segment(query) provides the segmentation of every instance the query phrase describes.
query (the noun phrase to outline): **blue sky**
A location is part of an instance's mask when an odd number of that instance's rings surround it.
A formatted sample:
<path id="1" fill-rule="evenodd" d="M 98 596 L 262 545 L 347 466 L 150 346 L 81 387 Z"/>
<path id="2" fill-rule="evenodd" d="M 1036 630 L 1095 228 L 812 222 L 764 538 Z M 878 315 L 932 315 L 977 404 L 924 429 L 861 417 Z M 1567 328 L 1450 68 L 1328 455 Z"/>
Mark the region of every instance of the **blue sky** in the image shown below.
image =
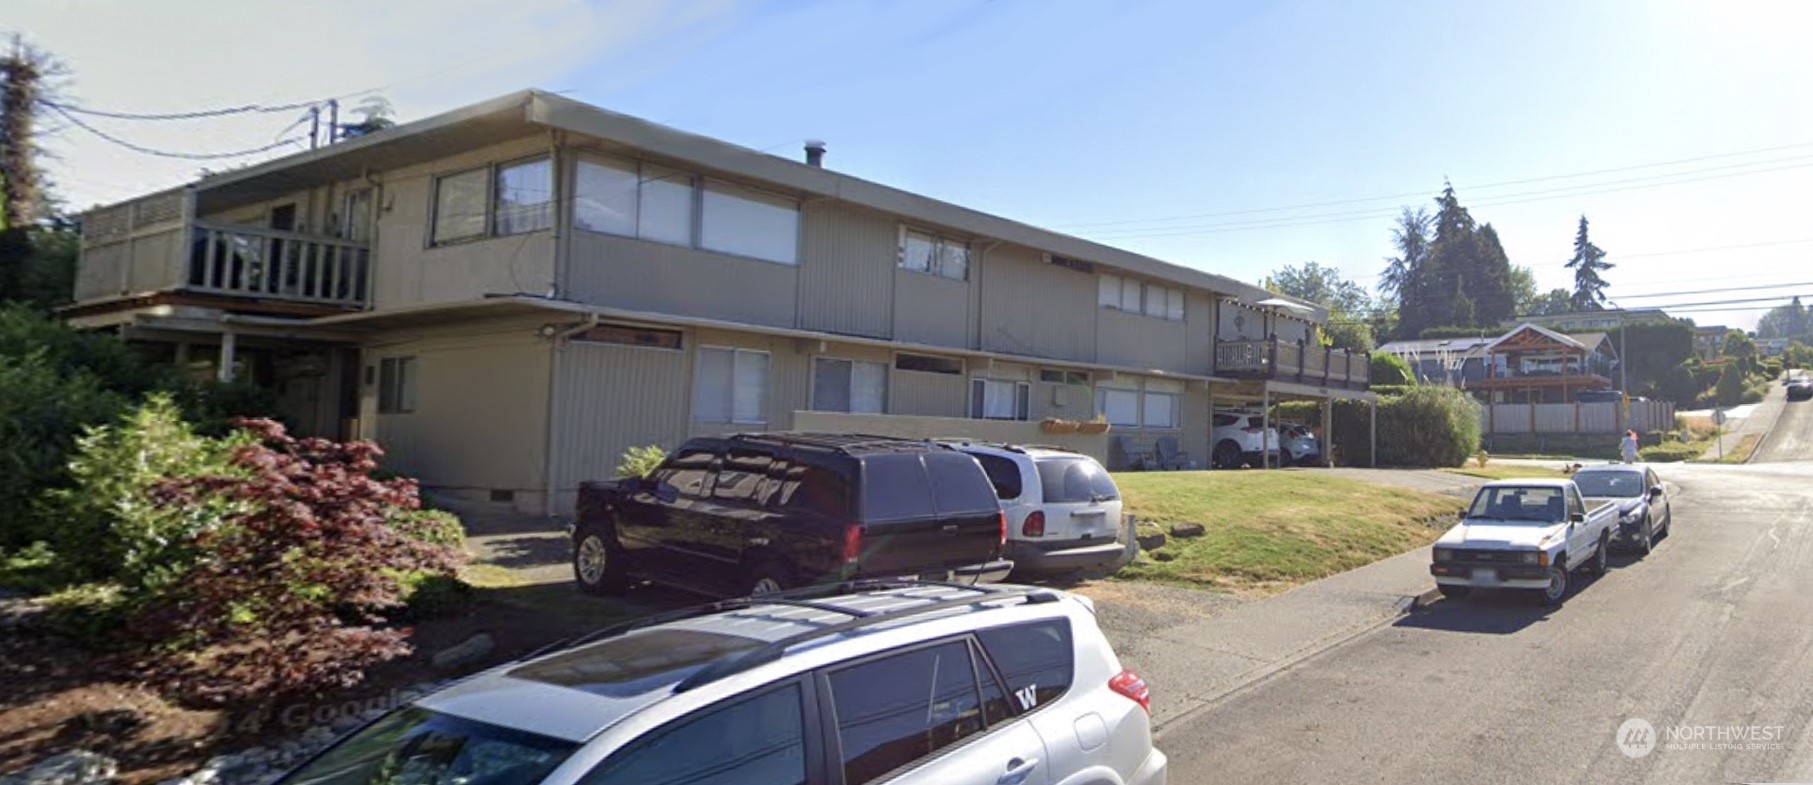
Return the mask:
<path id="1" fill-rule="evenodd" d="M 1448 177 L 1477 219 L 1497 226 L 1514 263 L 1534 267 L 1541 288 L 1566 286 L 1575 222 L 1583 212 L 1613 263 L 1611 296 L 1632 307 L 1813 292 L 1813 228 L 1803 204 L 1813 176 L 1813 60 L 1801 48 L 1813 4 L 1722 2 L 1245 2 L 1016 0 L 597 2 L 554 0 L 400 2 L 369 8 L 353 0 L 328 0 L 303 17 L 284 4 L 83 0 L 13 0 L 7 22 L 70 62 L 72 96 L 98 108 L 153 111 L 306 98 L 381 86 L 407 120 L 529 85 L 787 157 L 808 137 L 829 142 L 828 166 L 872 180 L 1254 282 L 1281 265 L 1316 260 L 1370 284 L 1388 253 L 1391 218 L 1400 205 L 1426 205 Z M 69 130 L 55 145 L 61 191 L 78 206 L 184 180 L 196 166 L 130 154 Z M 268 115 L 175 127 L 105 126 L 134 141 L 177 150 L 239 149 L 268 142 L 292 117 Z M 1752 325 L 1760 310 L 1690 312 L 1698 322 Z M 315 41 L 312 59 L 273 56 L 289 41 Z M 1667 297 L 1641 295 L 1757 285 L 1773 289 Z M 190 21 L 169 30 L 172 7 Z"/>

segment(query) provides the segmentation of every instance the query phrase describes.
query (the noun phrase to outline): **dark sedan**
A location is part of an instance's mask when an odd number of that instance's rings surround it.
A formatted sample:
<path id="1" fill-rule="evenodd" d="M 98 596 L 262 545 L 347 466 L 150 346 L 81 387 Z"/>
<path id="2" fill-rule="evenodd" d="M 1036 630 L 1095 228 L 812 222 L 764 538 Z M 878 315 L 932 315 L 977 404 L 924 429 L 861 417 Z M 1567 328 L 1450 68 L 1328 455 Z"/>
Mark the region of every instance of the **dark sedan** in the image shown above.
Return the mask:
<path id="1" fill-rule="evenodd" d="M 1786 396 L 1789 401 L 1813 399 L 1813 377 L 1807 376 L 1797 376 L 1790 379 L 1786 386 Z"/>
<path id="2" fill-rule="evenodd" d="M 1617 503 L 1619 510 L 1617 537 L 1640 554 L 1648 555 L 1656 540 L 1670 533 L 1672 520 L 1671 507 L 1666 488 L 1651 468 L 1642 464 L 1613 463 L 1582 468 L 1573 477 L 1589 507 L 1598 502 Z"/>

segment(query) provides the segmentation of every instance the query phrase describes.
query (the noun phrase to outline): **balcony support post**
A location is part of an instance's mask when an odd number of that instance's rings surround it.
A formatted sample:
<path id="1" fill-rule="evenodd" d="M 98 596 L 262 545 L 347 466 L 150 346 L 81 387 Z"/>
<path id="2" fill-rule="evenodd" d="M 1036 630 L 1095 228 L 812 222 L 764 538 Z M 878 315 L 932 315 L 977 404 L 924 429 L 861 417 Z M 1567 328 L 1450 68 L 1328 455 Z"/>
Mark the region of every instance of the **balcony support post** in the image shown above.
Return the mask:
<path id="1" fill-rule="evenodd" d="M 221 337 L 217 378 L 220 383 L 230 383 L 235 381 L 236 343 L 236 333 L 228 329 L 221 332 Z"/>

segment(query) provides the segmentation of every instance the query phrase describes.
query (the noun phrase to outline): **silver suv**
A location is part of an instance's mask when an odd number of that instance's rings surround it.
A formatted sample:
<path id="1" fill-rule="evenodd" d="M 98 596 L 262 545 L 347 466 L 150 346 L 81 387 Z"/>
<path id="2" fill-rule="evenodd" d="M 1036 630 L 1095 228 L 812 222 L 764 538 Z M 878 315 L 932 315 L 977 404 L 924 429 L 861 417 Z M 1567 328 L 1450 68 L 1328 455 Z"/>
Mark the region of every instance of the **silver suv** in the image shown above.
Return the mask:
<path id="1" fill-rule="evenodd" d="M 1089 600 L 1051 589 L 902 582 L 846 584 L 838 596 L 806 595 L 805 590 L 726 601 L 607 629 L 473 677 L 391 713 L 346 737 L 278 781 L 287 785 L 448 782 L 476 785 L 816 785 L 913 784 L 938 785 L 1031 785 L 1062 782 L 1086 772 L 1091 780 L 1160 785 L 1166 778 L 1167 757 L 1151 745 L 1148 690 L 1142 678 L 1123 668 L 1097 626 Z"/>
<path id="2" fill-rule="evenodd" d="M 1005 558 L 1013 562 L 1015 575 L 1055 574 L 1111 568 L 1132 558 L 1127 544 L 1134 542 L 1130 521 L 1125 520 L 1120 492 L 1105 468 L 1091 456 L 1057 447 L 1027 446 L 948 440 L 943 443 L 972 456 L 980 463 L 995 490 L 1007 522 Z"/>

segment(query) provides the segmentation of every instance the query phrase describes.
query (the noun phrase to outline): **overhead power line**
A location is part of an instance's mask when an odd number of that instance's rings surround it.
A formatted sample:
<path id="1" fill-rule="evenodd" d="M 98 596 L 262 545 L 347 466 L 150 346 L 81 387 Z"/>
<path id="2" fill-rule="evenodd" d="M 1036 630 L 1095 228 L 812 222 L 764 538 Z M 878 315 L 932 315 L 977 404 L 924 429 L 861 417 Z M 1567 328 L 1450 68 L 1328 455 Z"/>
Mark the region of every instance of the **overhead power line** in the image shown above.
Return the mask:
<path id="1" fill-rule="evenodd" d="M 1813 286 L 1813 282 L 1798 282 L 1794 283 L 1765 284 L 1725 288 L 1703 289 L 1687 292 L 1652 293 L 1640 294 L 1622 294 L 1617 297 L 1621 299 L 1646 299 L 1650 298 L 1723 293 L 1795 286 Z"/>
<path id="2" fill-rule="evenodd" d="M 1467 205 L 1469 209 L 1510 205 L 1669 186 L 1795 169 L 1813 167 L 1813 155 L 1713 167 L 1656 175 L 1509 194 L 1491 197 Z M 1117 240 L 1166 237 L 1271 229 L 1292 228 L 1359 221 L 1381 220 L 1396 215 L 1396 208 L 1370 208 L 1358 210 L 1294 216 L 1285 216 L 1191 226 L 1178 226 L 1147 229 L 1109 229 L 1086 233 L 1092 236 L 1107 236 Z M 1786 165 L 1694 177 L 1689 176 L 1741 167 L 1779 163 Z M 1686 178 L 1654 182 L 1646 182 L 1665 178 Z"/>
<path id="3" fill-rule="evenodd" d="M 169 113 L 135 113 L 98 110 L 60 102 L 40 101 L 41 104 L 65 114 L 72 113 L 113 119 L 143 121 L 169 121 L 202 119 L 250 113 L 280 113 L 315 107 L 330 99 L 324 99 L 319 101 L 308 101 L 277 105 L 250 104 L 216 109 Z"/>
<path id="4" fill-rule="evenodd" d="M 1279 212 L 1429 196 L 1429 192 L 1425 190 L 1408 193 L 1260 208 L 1254 208 L 1146 218 L 1064 224 L 1058 228 L 1074 228 L 1121 225 L 1139 223 L 1155 223 L 1252 214 L 1270 212 Z M 1470 191 L 1630 171 L 1775 152 L 1813 147 L 1813 142 L 1794 144 L 1726 153 L 1707 155 L 1657 162 L 1465 186 Z"/>
<path id="5" fill-rule="evenodd" d="M 251 149 L 216 153 L 196 153 L 162 150 L 137 144 L 112 135 L 98 129 L 72 114 L 56 106 L 50 106 L 56 112 L 73 125 L 99 138 L 129 150 L 143 154 L 187 160 L 216 160 L 246 157 L 272 151 L 294 144 L 298 144 L 302 140 L 292 137 Z"/>

